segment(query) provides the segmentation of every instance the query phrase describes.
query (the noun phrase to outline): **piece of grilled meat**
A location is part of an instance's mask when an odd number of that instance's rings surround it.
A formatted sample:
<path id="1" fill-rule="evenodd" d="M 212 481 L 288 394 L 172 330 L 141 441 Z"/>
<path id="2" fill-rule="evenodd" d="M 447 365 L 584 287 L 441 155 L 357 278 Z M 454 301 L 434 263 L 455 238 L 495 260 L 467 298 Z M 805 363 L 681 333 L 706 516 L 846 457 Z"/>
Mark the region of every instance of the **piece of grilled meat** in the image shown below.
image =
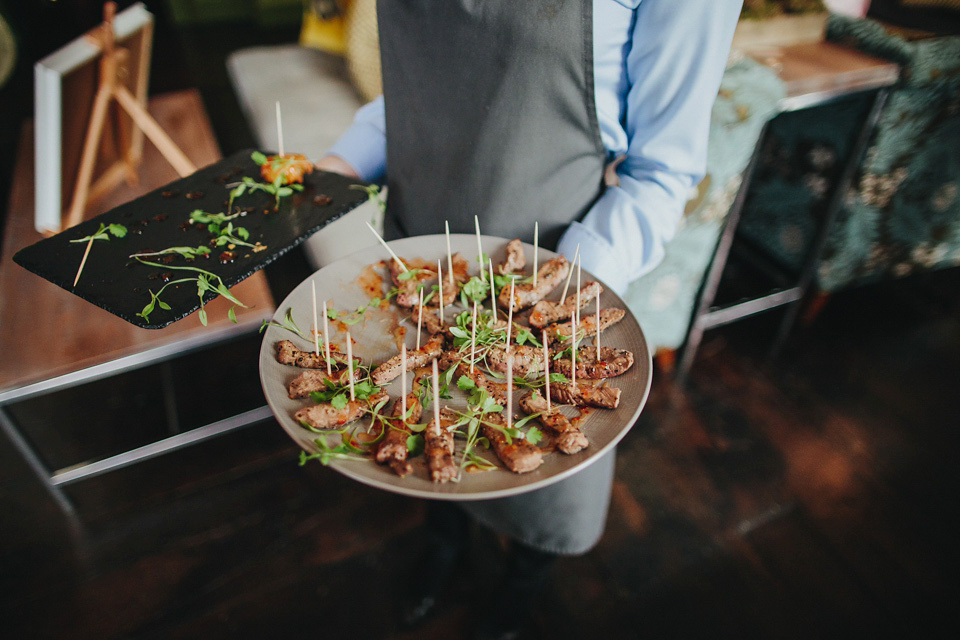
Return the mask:
<path id="1" fill-rule="evenodd" d="M 288 394 L 291 399 L 309 398 L 311 392 L 318 391 L 325 391 L 329 390 L 328 381 L 337 386 L 343 386 L 349 384 L 349 371 L 347 367 L 332 369 L 332 375 L 328 375 L 325 369 L 306 369 L 296 376 L 288 385 Z M 356 368 L 353 373 L 355 382 L 362 378 L 362 371 Z"/>
<path id="2" fill-rule="evenodd" d="M 525 439 L 508 438 L 502 429 L 506 427 L 506 421 L 502 414 L 496 413 L 485 413 L 481 418 L 481 432 L 489 441 L 497 456 L 508 469 L 516 473 L 526 473 L 536 470 L 543 461 L 543 452 Z"/>
<path id="3" fill-rule="evenodd" d="M 521 398 L 520 405 L 522 410 L 529 414 L 537 414 L 537 420 L 549 431 L 553 434 L 556 448 L 564 454 L 573 454 L 578 452 L 589 446 L 589 441 L 579 428 L 572 424 L 568 418 L 555 405 L 548 408 L 546 400 L 539 391 L 535 390 Z"/>
<path id="4" fill-rule="evenodd" d="M 550 342 L 563 341 L 568 341 L 572 333 L 572 322 L 552 323 L 547 329 L 547 338 Z M 626 313 L 623 309 L 615 308 L 601 309 L 600 316 L 600 329 L 604 330 L 623 319 Z M 582 315 L 578 327 L 578 332 L 581 337 L 588 337 L 597 334 L 596 315 L 592 314 Z"/>
<path id="5" fill-rule="evenodd" d="M 397 286 L 398 292 L 395 300 L 398 307 L 411 308 L 419 302 L 419 293 L 418 288 L 423 285 L 425 298 L 429 292 L 428 283 L 437 278 L 438 273 L 436 267 L 432 266 L 413 267 L 405 260 L 401 259 L 408 270 L 414 270 L 414 275 L 407 277 L 400 277 L 406 271 L 398 265 L 396 260 L 390 260 L 388 266 L 392 282 Z M 449 274 L 444 274 L 443 290 L 443 300 L 445 306 L 453 303 L 459 293 L 459 288 L 469 280 L 469 264 L 458 252 L 451 256 L 454 275 L 454 286 L 450 287 Z M 436 308 L 438 302 L 434 299 L 424 305 Z"/>
<path id="6" fill-rule="evenodd" d="M 344 408 L 338 409 L 328 402 L 320 403 L 307 407 L 302 408 L 295 412 L 294 417 L 298 424 L 305 424 L 316 429 L 334 429 L 359 419 L 366 411 L 375 406 L 381 401 L 387 398 L 386 394 L 381 391 L 364 400 L 349 400 Z"/>
<path id="7" fill-rule="evenodd" d="M 577 293 L 569 294 L 562 302 L 542 300 L 535 304 L 529 315 L 529 324 L 533 327 L 542 329 L 553 323 L 569 319 L 577 308 Z M 603 288 L 598 282 L 589 281 L 581 288 L 579 293 L 580 309 L 584 308 L 592 300 L 602 293 Z"/>
<path id="8" fill-rule="evenodd" d="M 552 383 L 550 390 L 551 398 L 557 402 L 581 406 L 592 406 L 600 408 L 615 409 L 619 404 L 621 389 L 612 387 L 595 385 L 578 382 L 575 388 L 566 383 Z"/>
<path id="9" fill-rule="evenodd" d="M 441 334 L 435 334 L 418 350 L 414 349 L 407 352 L 406 363 L 406 370 L 410 371 L 426 365 L 438 357 L 441 353 L 445 337 Z M 373 383 L 378 386 L 384 386 L 397 377 L 402 373 L 403 363 L 401 354 L 397 354 L 375 368 L 371 375 Z"/>
<path id="10" fill-rule="evenodd" d="M 460 376 L 465 376 L 471 379 L 480 388 L 487 392 L 488 397 L 492 397 L 496 402 L 502 406 L 506 406 L 506 384 L 492 380 L 483 373 L 479 367 L 474 367 L 473 375 L 471 375 L 468 364 L 461 361 L 458 362 L 456 376 L 459 381 Z"/>
<path id="11" fill-rule="evenodd" d="M 506 247 L 506 256 L 504 261 L 497 266 L 498 273 L 503 274 L 520 274 L 526 266 L 526 262 L 522 242 L 519 238 L 509 241 Z"/>
<path id="12" fill-rule="evenodd" d="M 422 414 L 422 407 L 418 395 L 410 392 L 406 397 L 408 415 L 405 419 L 402 415 L 403 403 L 398 399 L 394 404 L 391 410 L 391 417 L 385 421 L 386 432 L 375 453 L 375 460 L 380 464 L 387 464 L 401 477 L 405 475 L 411 471 L 411 466 L 407 459 L 409 452 L 407 445 L 407 438 L 412 434 L 408 425 L 412 423 L 418 423 Z"/>
<path id="13" fill-rule="evenodd" d="M 424 431 L 425 445 L 424 453 L 426 457 L 430 478 L 433 482 L 442 483 L 455 479 L 459 473 L 454 460 L 454 436 L 447 428 L 457 423 L 457 415 L 446 410 L 440 410 L 440 425 L 436 422 L 435 418 L 431 418 Z"/>
<path id="14" fill-rule="evenodd" d="M 569 269 L 569 265 L 564 255 L 560 255 L 543 264 L 538 271 L 536 287 L 532 282 L 514 285 L 514 295 L 511 301 L 510 296 L 511 287 L 507 285 L 502 288 L 498 297 L 498 302 L 503 309 L 511 309 L 515 313 L 532 306 L 544 298 L 557 286 L 562 282 L 567 275 Z"/>
<path id="15" fill-rule="evenodd" d="M 529 345 L 515 345 L 512 347 L 513 357 L 512 372 L 514 376 L 525 376 L 531 372 L 544 370 L 543 361 L 543 352 L 541 348 Z M 492 371 L 505 374 L 507 370 L 507 351 L 505 346 L 496 345 L 489 348 L 486 355 L 487 364 Z"/>
<path id="16" fill-rule="evenodd" d="M 325 351 L 321 349 L 319 355 L 311 351 L 304 351 L 299 349 L 290 340 L 281 340 L 276 343 L 277 353 L 276 359 L 279 363 L 307 369 L 326 369 Z M 331 349 L 330 357 L 334 364 L 347 365 L 347 355 Z"/>
<path id="17" fill-rule="evenodd" d="M 629 370 L 634 362 L 634 357 L 631 351 L 600 346 L 600 359 L 597 359 L 597 348 L 593 346 L 582 346 L 577 349 L 576 368 L 576 380 L 603 379 L 618 376 Z M 551 370 L 571 378 L 571 359 L 566 357 L 556 359 L 551 362 Z"/>
<path id="18" fill-rule="evenodd" d="M 411 309 L 410 322 L 415 326 L 419 323 L 430 335 L 445 334 L 450 326 L 446 323 L 441 323 L 437 311 L 424 308 L 421 315 L 419 304 L 414 304 Z M 448 312 L 445 319 L 451 317 Z"/>

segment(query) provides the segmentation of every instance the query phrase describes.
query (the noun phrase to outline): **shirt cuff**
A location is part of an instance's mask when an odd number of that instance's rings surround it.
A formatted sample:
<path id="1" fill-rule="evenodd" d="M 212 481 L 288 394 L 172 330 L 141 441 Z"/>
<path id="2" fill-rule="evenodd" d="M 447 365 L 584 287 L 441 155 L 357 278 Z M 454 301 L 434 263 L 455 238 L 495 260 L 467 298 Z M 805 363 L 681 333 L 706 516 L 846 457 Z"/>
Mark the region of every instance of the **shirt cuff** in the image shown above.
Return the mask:
<path id="1" fill-rule="evenodd" d="M 566 256 L 570 261 L 579 250 L 579 258 L 583 267 L 603 282 L 608 288 L 621 295 L 625 292 L 629 283 L 629 276 L 627 268 L 618 262 L 614 249 L 606 240 L 584 225 L 579 222 L 574 221 L 570 225 L 558 244 L 558 252 Z M 576 266 L 571 264 L 571 269 Z"/>
<path id="2" fill-rule="evenodd" d="M 386 168 L 386 160 L 385 139 L 382 132 L 373 124 L 364 122 L 357 122 L 347 129 L 329 149 L 328 154 L 338 156 L 353 168 L 361 179 L 372 182 L 378 180 L 384 175 Z"/>

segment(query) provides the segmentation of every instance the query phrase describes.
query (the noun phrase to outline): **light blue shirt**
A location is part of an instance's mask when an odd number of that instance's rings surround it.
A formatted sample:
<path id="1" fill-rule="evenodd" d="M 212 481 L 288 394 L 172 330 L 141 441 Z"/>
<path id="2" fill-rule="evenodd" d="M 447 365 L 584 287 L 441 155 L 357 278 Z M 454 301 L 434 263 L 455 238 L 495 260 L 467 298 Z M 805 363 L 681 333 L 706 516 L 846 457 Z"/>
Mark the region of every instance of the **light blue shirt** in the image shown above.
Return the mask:
<path id="1" fill-rule="evenodd" d="M 601 138 L 610 158 L 625 156 L 617 168 L 618 186 L 609 186 L 581 221 L 572 223 L 561 239 L 557 249 L 571 259 L 578 248 L 583 266 L 621 294 L 631 281 L 654 268 L 663 258 L 665 243 L 674 236 L 691 188 L 704 174 L 711 109 L 725 68 L 729 47 L 742 5 L 742 0 L 594 0 L 593 41 L 595 97 Z M 328 152 L 343 159 L 366 181 L 380 181 L 386 170 L 386 138 L 382 95 L 359 110 L 353 123 Z"/>

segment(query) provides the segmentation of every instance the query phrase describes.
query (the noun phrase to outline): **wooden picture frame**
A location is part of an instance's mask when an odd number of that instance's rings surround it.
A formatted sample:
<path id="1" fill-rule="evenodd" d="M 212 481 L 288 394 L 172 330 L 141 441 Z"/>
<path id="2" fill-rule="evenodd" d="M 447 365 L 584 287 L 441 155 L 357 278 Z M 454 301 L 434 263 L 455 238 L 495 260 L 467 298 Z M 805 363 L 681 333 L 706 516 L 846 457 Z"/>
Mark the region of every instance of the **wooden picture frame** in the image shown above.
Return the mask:
<path id="1" fill-rule="evenodd" d="M 35 229 L 46 235 L 57 233 L 64 225 L 64 213 L 74 196 L 84 144 L 100 79 L 101 25 L 35 63 Z M 93 178 L 86 201 L 96 200 L 123 180 L 136 181 L 136 167 L 142 156 L 144 135 L 128 114 L 116 104 L 110 103 L 94 165 Z M 118 52 L 117 82 L 126 88 L 145 109 L 146 103 L 154 21 L 153 16 L 142 3 L 137 3 L 116 14 L 112 22 L 115 45 Z"/>

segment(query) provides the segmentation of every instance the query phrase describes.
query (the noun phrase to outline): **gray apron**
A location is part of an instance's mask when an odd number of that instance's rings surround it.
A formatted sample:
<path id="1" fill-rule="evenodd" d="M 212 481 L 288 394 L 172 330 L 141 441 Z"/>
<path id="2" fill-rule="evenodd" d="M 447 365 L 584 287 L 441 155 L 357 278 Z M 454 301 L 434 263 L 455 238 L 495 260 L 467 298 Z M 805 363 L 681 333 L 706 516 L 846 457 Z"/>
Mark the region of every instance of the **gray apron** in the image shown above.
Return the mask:
<path id="1" fill-rule="evenodd" d="M 378 0 L 378 13 L 386 118 L 389 199 L 385 225 L 387 237 L 441 233 L 446 219 L 452 232 L 473 233 L 476 214 L 483 233 L 533 242 L 534 221 L 539 221 L 541 246 L 553 247 L 568 224 L 583 215 L 601 193 L 605 155 L 595 112 L 592 45 L 592 1 Z M 563 554 L 582 553 L 594 545 L 604 529 L 615 459 L 611 452 L 572 478 L 518 497 L 465 503 L 464 508 L 483 524 L 534 547 Z"/>

